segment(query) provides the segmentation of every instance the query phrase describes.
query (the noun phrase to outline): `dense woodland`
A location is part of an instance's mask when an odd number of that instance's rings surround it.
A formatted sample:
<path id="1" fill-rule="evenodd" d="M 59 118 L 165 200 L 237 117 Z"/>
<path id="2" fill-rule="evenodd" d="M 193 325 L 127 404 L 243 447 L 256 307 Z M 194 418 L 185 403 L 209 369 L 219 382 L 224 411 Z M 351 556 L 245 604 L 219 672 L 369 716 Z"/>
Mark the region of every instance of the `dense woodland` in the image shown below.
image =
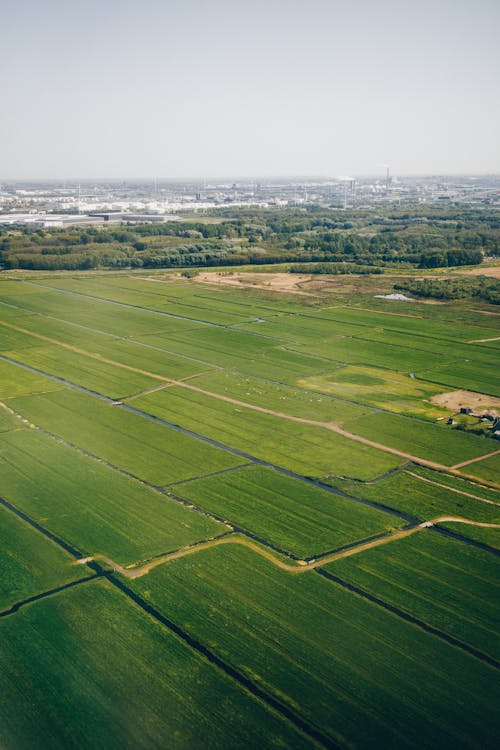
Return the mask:
<path id="1" fill-rule="evenodd" d="M 307 208 L 245 209 L 220 209 L 211 216 L 204 215 L 156 224 L 115 225 L 108 227 L 74 227 L 62 229 L 0 227 L 0 264 L 3 269 L 68 270 L 107 268 L 166 268 L 295 262 L 304 263 L 337 264 L 329 272 L 322 266 L 320 272 L 345 273 L 347 264 L 358 272 L 363 268 L 435 268 L 477 264 L 486 256 L 498 256 L 500 246 L 500 219 L 495 211 L 446 207 L 378 208 L 371 210 L 345 210 L 311 206 Z"/>

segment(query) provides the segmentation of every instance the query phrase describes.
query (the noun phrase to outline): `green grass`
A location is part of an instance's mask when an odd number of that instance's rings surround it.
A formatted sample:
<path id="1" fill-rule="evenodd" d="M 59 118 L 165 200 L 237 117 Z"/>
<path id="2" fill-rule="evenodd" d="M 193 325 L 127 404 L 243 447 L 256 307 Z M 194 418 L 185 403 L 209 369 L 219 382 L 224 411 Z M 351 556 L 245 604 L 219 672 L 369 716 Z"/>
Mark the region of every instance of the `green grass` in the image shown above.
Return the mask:
<path id="1" fill-rule="evenodd" d="M 193 357 L 209 364 L 245 374 L 293 384 L 297 378 L 319 373 L 331 368 L 330 364 L 304 353 L 282 348 L 283 342 L 244 332 L 236 329 L 206 328 L 202 330 L 194 330 L 181 335 L 177 334 L 169 335 L 163 333 L 141 336 L 141 341 L 178 354 Z"/>
<path id="2" fill-rule="evenodd" d="M 341 746 L 366 747 L 426 747 L 455 748 L 495 746 L 495 670 L 369 602 L 312 573 L 292 576 L 245 549 L 227 545 L 167 564 L 134 581 L 131 586 L 182 627 L 291 708 L 299 716 L 308 719 Z M 418 726 L 418 732 L 408 730 Z"/>
<path id="3" fill-rule="evenodd" d="M 7 748 L 36 748 L 40 750 L 75 750 L 83 748 L 121 748 L 128 750 L 168 748 L 173 750 L 266 747 L 297 749 L 311 747 L 287 721 L 277 715 L 197 654 L 164 627 L 155 622 L 106 582 L 94 581 L 44 601 L 0 622 L 0 648 L 2 667 L 0 674 L 0 746 Z"/>
<path id="4" fill-rule="evenodd" d="M 462 471 L 467 474 L 470 474 L 484 480 L 493 482 L 500 483 L 500 454 L 495 455 L 467 466 L 463 467 Z M 500 449 L 500 443 L 497 441 L 491 441 L 491 447 L 494 451 L 498 446 Z"/>
<path id="5" fill-rule="evenodd" d="M 0 407 L 0 432 L 5 432 L 11 430 L 19 429 L 23 425 L 20 419 L 6 410 Z"/>
<path id="6" fill-rule="evenodd" d="M 41 375 L 30 372 L 13 364 L 0 360 L 0 399 L 56 390 L 60 390 L 63 386 Z"/>
<path id="7" fill-rule="evenodd" d="M 385 368 L 404 373 L 416 372 L 426 367 L 435 367 L 443 362 L 443 358 L 437 354 L 402 346 L 398 346 L 388 343 L 382 344 L 376 341 L 336 336 L 319 343 L 313 343 L 294 348 L 294 351 L 302 351 L 306 354 L 318 356 L 335 362 Z M 367 335 L 369 340 L 370 335 L 368 330 Z"/>
<path id="8" fill-rule="evenodd" d="M 457 388 L 479 392 L 498 397 L 500 393 L 498 385 L 498 371 L 494 364 L 484 366 L 477 362 L 472 352 L 470 360 L 457 361 L 434 368 L 419 367 L 416 373 L 420 379 L 447 386 L 451 389 Z"/>
<path id="9" fill-rule="evenodd" d="M 456 534 L 460 534 L 470 539 L 486 545 L 494 549 L 500 550 L 500 529 L 491 528 L 475 527 L 468 525 L 465 527 L 456 523 L 443 524 L 439 524 L 439 526 Z M 464 528 L 466 532 L 464 535 Z"/>
<path id="10" fill-rule="evenodd" d="M 28 314 L 16 321 L 19 326 L 27 329 L 32 332 L 52 338 L 59 342 L 80 348 L 88 352 L 100 355 L 105 358 L 152 373 L 174 378 L 181 378 L 209 370 L 209 365 L 197 362 L 183 356 L 170 353 L 163 350 L 158 350 L 151 346 L 130 340 L 118 335 L 100 332 L 97 328 L 84 328 L 79 325 L 62 321 L 56 321 L 41 314 Z M 41 340 L 22 333 L 33 348 L 38 347 L 42 344 Z M 99 326 L 99 320 L 95 320 L 94 326 Z"/>
<path id="11" fill-rule="evenodd" d="M 14 604 L 34 595 L 57 587 L 70 581 L 77 580 L 89 574 L 89 569 L 72 565 L 72 558 L 60 548 L 4 507 L 0 505 L 0 611 L 7 609 Z"/>
<path id="12" fill-rule="evenodd" d="M 34 430 L 25 429 L 0 434 L 0 457 L 2 477 L 2 497 L 85 554 L 104 554 L 121 563 L 131 563 L 225 531 L 225 527 L 123 475 Z"/>
<path id="13" fill-rule="evenodd" d="M 418 475 L 436 482 L 443 484 L 460 492 L 465 492 L 500 504 L 500 490 L 496 490 L 470 481 L 464 478 L 453 475 L 433 472 L 422 467 L 416 467 L 411 471 Z"/>
<path id="14" fill-rule="evenodd" d="M 397 413 L 428 418 L 437 418 L 447 415 L 447 411 L 429 403 L 429 398 L 442 390 L 437 387 L 394 371 L 381 368 L 347 365 L 349 366 L 335 368 L 332 372 L 318 376 L 313 376 L 299 381 L 298 385 L 308 390 L 325 394 Z"/>
<path id="15" fill-rule="evenodd" d="M 241 464 L 242 460 L 226 452 L 169 428 L 106 403 L 86 394 L 67 389 L 59 392 L 8 400 L 9 405 L 39 426 L 84 449 L 120 468 L 157 486 Z"/>
<path id="16" fill-rule="evenodd" d="M 370 413 L 370 409 L 349 402 L 297 388 L 282 385 L 254 377 L 238 375 L 225 371 L 215 371 L 197 378 L 191 383 L 200 388 L 265 408 L 303 418 L 319 421 L 335 422 L 354 418 L 361 415 Z"/>
<path id="17" fill-rule="evenodd" d="M 425 531 L 329 564 L 325 568 L 344 580 L 354 584 L 440 630 L 472 646 L 498 660 L 500 656 L 500 646 L 497 633 L 497 604 L 500 588 L 497 573 L 497 561 L 492 554 L 430 531 Z M 460 532 L 462 525 L 450 523 L 450 528 Z"/>
<path id="18" fill-rule="evenodd" d="M 115 399 L 130 393 L 147 389 L 158 385 L 158 381 L 154 379 L 132 371 L 100 361 L 82 354 L 77 353 L 51 343 L 50 345 L 36 346 L 29 349 L 5 353 L 10 358 L 94 391 Z M 51 383 L 47 378 L 46 383 Z"/>
<path id="19" fill-rule="evenodd" d="M 159 392 L 142 397 L 134 401 L 134 406 L 142 410 L 176 423 L 261 459 L 304 475 L 316 477 L 333 474 L 364 479 L 371 479 L 398 465 L 401 461 L 396 457 L 370 447 L 351 441 L 323 428 L 298 423 L 230 404 L 214 397 L 204 395 L 179 387 L 171 387 Z"/>
<path id="20" fill-rule="evenodd" d="M 229 473 L 192 481 L 173 488 L 175 493 L 286 550 L 300 557 L 311 557 L 391 528 L 398 524 L 398 518 L 325 491 L 300 481 L 259 466 L 253 466 Z"/>
<path id="21" fill-rule="evenodd" d="M 451 466 L 463 461 L 489 453 L 494 450 L 493 441 L 471 434 L 450 429 L 445 425 L 438 425 L 405 417 L 384 413 L 367 415 L 344 423 L 344 428 L 348 431 L 353 433 L 421 458 Z"/>
<path id="22" fill-rule="evenodd" d="M 104 554 L 122 563 L 131 563 L 223 532 L 225 527 L 150 489 L 141 483 L 128 478 L 100 463 L 77 452 L 34 430 L 23 430 L 0 435 L 0 456 L 2 463 L 2 495 L 12 504 L 86 554 Z"/>
<path id="23" fill-rule="evenodd" d="M 422 481 L 404 471 L 382 480 L 371 484 L 335 479 L 328 480 L 328 483 L 350 494 L 375 501 L 423 520 L 429 520 L 444 515 L 452 515 L 488 523 L 500 523 L 500 507 L 456 493 L 452 490 Z M 462 487 L 461 490 L 483 497 L 482 488 L 473 487 Z M 428 476 L 433 477 L 433 481 L 439 483 L 444 475 L 429 472 Z M 470 526 L 460 525 L 459 530 L 461 534 L 468 535 Z"/>

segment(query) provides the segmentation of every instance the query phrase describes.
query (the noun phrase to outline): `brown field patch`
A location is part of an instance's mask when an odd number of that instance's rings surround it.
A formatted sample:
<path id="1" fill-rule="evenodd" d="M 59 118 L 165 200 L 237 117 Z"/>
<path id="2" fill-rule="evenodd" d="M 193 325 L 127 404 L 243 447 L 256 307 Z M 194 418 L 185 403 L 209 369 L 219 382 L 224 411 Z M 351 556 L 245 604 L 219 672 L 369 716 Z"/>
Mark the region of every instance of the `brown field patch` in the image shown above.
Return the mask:
<path id="1" fill-rule="evenodd" d="M 474 413 L 483 412 L 487 412 L 493 415 L 500 415 L 500 398 L 464 390 L 457 390 L 450 392 L 444 393 L 433 396 L 429 399 L 432 403 L 443 407 L 455 412 L 458 412 L 462 408 L 471 408 Z"/>

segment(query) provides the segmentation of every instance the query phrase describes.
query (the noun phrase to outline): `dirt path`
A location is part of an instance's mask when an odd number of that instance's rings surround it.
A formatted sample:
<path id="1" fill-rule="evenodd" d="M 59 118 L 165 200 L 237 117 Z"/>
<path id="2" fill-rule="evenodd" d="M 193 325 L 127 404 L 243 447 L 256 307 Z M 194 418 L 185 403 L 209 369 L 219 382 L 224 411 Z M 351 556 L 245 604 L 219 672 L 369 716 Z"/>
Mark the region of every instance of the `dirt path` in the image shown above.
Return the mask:
<path id="1" fill-rule="evenodd" d="M 317 421 L 280 412 L 209 391 L 181 380 L 177 380 L 109 359 L 103 356 L 57 340 L 52 338 L 0 320 L 0 325 L 18 331 L 104 363 L 112 365 L 135 373 L 144 375 L 156 380 L 190 390 L 237 406 L 291 421 L 329 430 L 348 439 L 397 456 L 422 466 L 442 471 L 455 470 L 470 463 L 481 460 L 500 451 L 467 461 L 452 467 L 433 461 L 425 459 L 347 431 L 342 428 L 336 423 Z"/>
<path id="2" fill-rule="evenodd" d="M 472 340 L 465 343 L 482 343 L 487 342 L 500 340 L 500 337 L 495 337 L 491 338 L 487 338 L 476 340 Z"/>
<path id="3" fill-rule="evenodd" d="M 464 461 L 451 467 L 452 470 L 456 470 L 469 465 L 476 462 L 481 461 L 494 456 L 500 454 L 500 449 L 496 450 L 482 456 Z"/>
<path id="4" fill-rule="evenodd" d="M 406 529 L 397 530 L 392 533 L 377 539 L 362 543 L 347 549 L 307 562 L 299 559 L 296 563 L 287 563 L 265 548 L 236 533 L 219 538 L 192 545 L 172 553 L 168 553 L 138 567 L 130 566 L 126 567 L 122 566 L 106 556 L 98 554 L 78 560 L 75 564 L 85 564 L 95 561 L 105 562 L 115 571 L 128 578 L 133 579 L 143 576 L 156 567 L 170 561 L 182 558 L 200 551 L 227 544 L 238 544 L 252 550 L 272 563 L 279 568 L 293 574 L 303 573 L 333 562 L 411 535 L 440 523 L 460 523 L 485 528 L 495 528 L 500 529 L 500 524 L 482 523 L 459 517 L 449 516 L 441 516 Z"/>
<path id="5" fill-rule="evenodd" d="M 405 473 L 419 480 L 430 484 L 436 486 L 449 490 L 453 492 L 482 502 L 500 507 L 500 503 L 495 502 L 495 501 L 477 496 L 472 494 L 452 487 L 443 483 L 436 482 L 427 478 L 421 476 L 413 472 L 409 471 L 405 471 Z"/>

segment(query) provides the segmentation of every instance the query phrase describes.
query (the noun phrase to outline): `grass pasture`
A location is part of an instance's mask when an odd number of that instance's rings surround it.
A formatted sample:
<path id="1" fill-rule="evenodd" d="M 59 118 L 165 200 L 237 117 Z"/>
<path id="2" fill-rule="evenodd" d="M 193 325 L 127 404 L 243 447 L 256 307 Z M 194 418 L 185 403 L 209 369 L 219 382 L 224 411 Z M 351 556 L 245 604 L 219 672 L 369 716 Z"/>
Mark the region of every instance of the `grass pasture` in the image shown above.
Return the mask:
<path id="1" fill-rule="evenodd" d="M 251 466 L 229 473 L 187 482 L 173 488 L 175 493 L 251 532 L 279 547 L 300 557 L 311 557 L 389 529 L 399 524 L 398 519 L 393 516 L 359 503 L 338 496 L 261 466 Z"/>
<path id="2" fill-rule="evenodd" d="M 9 405 L 38 426 L 120 468 L 156 486 L 164 485 L 170 482 L 193 477 L 209 471 L 216 471 L 244 463 L 241 459 L 201 441 L 97 399 L 90 395 L 72 390 L 66 389 L 53 394 L 49 393 L 33 397 L 24 397 L 8 400 Z"/>
<path id="3" fill-rule="evenodd" d="M 372 479 L 402 463 L 399 458 L 374 448 L 350 441 L 326 429 L 298 423 L 235 405 L 176 386 L 134 400 L 134 406 L 144 411 L 182 426 L 263 460 L 306 476 L 319 477 L 332 474 L 363 479 Z"/>
<path id="4" fill-rule="evenodd" d="M 72 565 L 72 558 L 39 532 L 35 530 L 9 510 L 0 504 L 0 612 L 25 599 L 47 590 L 81 578 L 89 574 L 89 570 L 81 566 Z"/>
<path id="5" fill-rule="evenodd" d="M 422 458 L 451 466 L 466 460 L 490 453 L 494 448 L 493 441 L 472 434 L 449 429 L 446 425 L 439 425 L 405 417 L 385 413 L 367 415 L 344 423 L 344 428 L 351 432 Z"/>
<path id="6" fill-rule="evenodd" d="M 49 391 L 60 390 L 64 386 L 43 376 L 32 372 L 0 359 L 0 400 L 6 398 L 46 392 Z"/>
<path id="7" fill-rule="evenodd" d="M 484 480 L 494 482 L 499 485 L 500 481 L 500 454 L 495 455 L 467 466 L 463 467 L 462 471 L 467 474 L 470 474 Z M 500 446 L 500 443 L 492 441 L 492 445 L 493 451 L 497 445 Z"/>
<path id="8" fill-rule="evenodd" d="M 339 367 L 326 374 L 310 377 L 298 381 L 298 385 L 308 390 L 330 395 L 334 397 L 398 413 L 431 418 L 437 418 L 447 414 L 446 410 L 434 406 L 429 402 L 429 398 L 442 390 L 438 387 L 410 377 L 398 372 L 381 368 L 356 365 L 348 365 L 343 367 Z"/>
<path id="9" fill-rule="evenodd" d="M 462 482 L 460 486 L 460 492 L 455 492 L 453 488 L 440 486 L 443 474 L 436 472 L 426 472 L 426 477 L 432 477 L 432 484 L 421 480 L 405 471 L 403 471 L 375 483 L 364 483 L 334 479 L 329 479 L 328 483 L 349 494 L 374 501 L 408 514 L 421 520 L 431 520 L 436 517 L 446 515 L 462 517 L 476 521 L 488 523 L 500 523 L 500 508 L 496 505 L 483 502 L 475 497 L 484 497 L 482 488 Z M 467 535 L 472 527 L 461 525 L 457 529 L 462 535 Z M 470 497 L 464 492 L 475 496 Z"/>
<path id="10" fill-rule="evenodd" d="M 496 745 L 493 726 L 495 673 L 494 669 L 316 574 L 291 576 L 245 549 L 227 545 L 158 567 L 145 578 L 135 579 L 132 587 L 191 635 L 206 644 L 259 685 L 271 691 L 297 715 L 318 726 L 333 744 L 362 747 L 418 747 L 463 748 L 479 743 L 484 748 Z M 407 731 L 418 724 L 418 733 Z"/>
<path id="11" fill-rule="evenodd" d="M 4 353 L 11 359 L 31 366 L 49 374 L 56 376 L 114 399 L 118 399 L 131 392 L 140 391 L 156 386 L 158 381 L 145 375 L 140 374 L 61 347 L 53 344 L 32 347 L 28 353 L 24 350 Z"/>
<path id="12" fill-rule="evenodd" d="M 495 548 L 499 548 L 499 529 L 449 521 L 340 558 L 322 568 L 324 555 L 406 526 L 411 521 L 455 517 L 491 525 L 500 523 L 499 456 L 483 458 L 500 446 L 499 441 L 452 429 L 437 419 L 451 413 L 429 402 L 432 395 L 457 388 L 494 394 L 497 379 L 496 343 L 471 343 L 496 336 L 499 318 L 470 310 L 470 300 L 437 305 L 374 298 L 393 287 L 394 275 L 315 278 L 304 285 L 314 297 L 183 280 L 177 273 L 125 271 L 76 274 L 14 271 L 0 285 L 0 439 L 0 599 L 0 747 L 5 750 L 154 750 L 212 750 L 393 749 L 488 750 L 499 744 L 495 719 L 498 673 L 487 659 L 500 656 L 495 631 Z M 103 555 L 121 566 L 137 568 L 133 577 L 103 561 L 101 567 L 73 564 L 64 544 L 85 557 Z M 427 470 L 390 449 L 440 464 Z M 352 438 L 310 422 L 339 424 Z M 445 639 L 454 638 L 480 653 L 475 655 Z M 324 230 L 319 223 L 306 237 L 319 237 Z M 146 244 L 164 250 L 162 236 Z M 13 229 L 13 243 L 28 241 Z M 299 562 L 316 559 L 312 569 Z"/>
<path id="13" fill-rule="evenodd" d="M 333 422 L 342 421 L 370 413 L 370 409 L 351 402 L 289 386 L 284 385 L 253 377 L 234 374 L 226 371 L 215 371 L 196 378 L 193 382 L 197 387 L 238 400 L 265 408 L 299 417 L 318 421 Z"/>
<path id="14" fill-rule="evenodd" d="M 34 430 L 22 430 L 0 434 L 0 460 L 2 467 L 2 496 L 13 505 L 81 551 L 84 555 L 103 554 L 122 564 L 128 564 L 224 532 L 224 526 L 114 471 L 96 460 L 88 458 L 75 451 Z"/>
<path id="15" fill-rule="evenodd" d="M 298 750 L 309 746 L 305 739 L 284 719 L 277 715 L 197 654 L 171 632 L 163 628 L 105 581 L 94 581 L 41 602 L 0 623 L 0 652 L 3 667 L 0 674 L 0 744 L 6 748 L 38 748 L 42 750 L 75 750 L 85 747 L 118 747 L 130 750 L 168 746 L 172 750 L 256 747 L 267 745 Z"/>
<path id="16" fill-rule="evenodd" d="M 500 584 L 497 573 L 497 561 L 491 553 L 445 537 L 433 531 L 424 531 L 407 538 L 395 541 L 331 563 L 325 568 L 344 580 L 354 584 L 495 659 L 500 660 L 500 644 L 498 640 L 496 603 L 500 594 Z M 457 523 L 449 526 L 457 531 Z"/>

